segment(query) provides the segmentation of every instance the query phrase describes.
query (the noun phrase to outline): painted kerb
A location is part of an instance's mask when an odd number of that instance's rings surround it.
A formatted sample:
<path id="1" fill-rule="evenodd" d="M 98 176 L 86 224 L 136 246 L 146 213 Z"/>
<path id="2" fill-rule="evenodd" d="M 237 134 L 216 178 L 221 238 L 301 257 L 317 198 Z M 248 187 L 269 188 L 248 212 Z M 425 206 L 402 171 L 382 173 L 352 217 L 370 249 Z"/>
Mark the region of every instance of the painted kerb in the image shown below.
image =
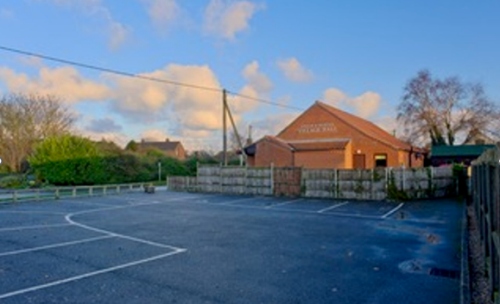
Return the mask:
<path id="1" fill-rule="evenodd" d="M 379 200 L 388 199 L 388 191 L 404 191 L 408 197 L 413 198 L 442 197 L 448 194 L 453 185 L 452 167 L 407 169 L 403 168 L 387 168 L 364 170 L 352 170 L 330 169 L 317 170 L 298 168 L 256 168 L 209 166 L 200 166 L 196 177 L 169 177 L 167 181 L 169 189 L 179 191 L 213 192 L 217 193 L 263 195 L 290 196 L 297 196 L 313 198 L 353 199 L 370 200 Z"/>

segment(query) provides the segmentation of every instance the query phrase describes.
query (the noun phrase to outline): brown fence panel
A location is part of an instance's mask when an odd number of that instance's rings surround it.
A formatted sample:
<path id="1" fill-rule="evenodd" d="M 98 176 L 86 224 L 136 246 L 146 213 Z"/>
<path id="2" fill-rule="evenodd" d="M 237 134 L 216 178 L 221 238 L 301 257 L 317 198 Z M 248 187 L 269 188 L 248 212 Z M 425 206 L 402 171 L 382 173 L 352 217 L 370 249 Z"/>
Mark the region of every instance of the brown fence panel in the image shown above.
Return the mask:
<path id="1" fill-rule="evenodd" d="M 500 164 L 499 166 L 500 152 L 498 148 L 486 151 L 472 166 L 471 194 L 478 227 L 480 232 L 482 245 L 486 257 L 485 267 L 492 293 L 490 298 L 498 303 L 499 299 L 498 294 L 500 290 L 500 229 L 499 225 L 500 207 Z"/>
<path id="2" fill-rule="evenodd" d="M 273 194 L 276 196 L 288 196 L 293 197 L 301 195 L 301 184 L 302 168 L 292 167 L 280 167 L 278 168 L 274 168 L 273 177 Z"/>

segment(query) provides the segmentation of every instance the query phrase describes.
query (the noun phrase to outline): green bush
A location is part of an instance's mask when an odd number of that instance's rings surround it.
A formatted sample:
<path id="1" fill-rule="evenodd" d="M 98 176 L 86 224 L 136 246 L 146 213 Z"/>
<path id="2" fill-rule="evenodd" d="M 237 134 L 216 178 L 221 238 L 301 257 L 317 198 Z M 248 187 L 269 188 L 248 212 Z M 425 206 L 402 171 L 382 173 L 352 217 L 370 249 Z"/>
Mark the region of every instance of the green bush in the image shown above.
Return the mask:
<path id="1" fill-rule="evenodd" d="M 12 175 L 8 175 L 0 178 L 0 188 L 12 188 L 16 189 L 20 188 L 24 188 L 27 186 L 27 182 L 25 176 L 23 175 L 18 174 L 14 174 Z"/>

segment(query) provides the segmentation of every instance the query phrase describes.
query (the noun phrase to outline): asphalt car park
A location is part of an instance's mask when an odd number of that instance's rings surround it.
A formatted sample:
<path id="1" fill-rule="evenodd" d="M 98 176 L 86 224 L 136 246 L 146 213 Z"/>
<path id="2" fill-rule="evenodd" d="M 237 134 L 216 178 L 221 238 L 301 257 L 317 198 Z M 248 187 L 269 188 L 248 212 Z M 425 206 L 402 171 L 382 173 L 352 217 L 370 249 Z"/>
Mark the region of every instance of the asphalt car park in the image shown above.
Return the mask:
<path id="1" fill-rule="evenodd" d="M 402 303 L 455 303 L 459 301 L 460 246 L 463 205 L 453 200 L 423 201 L 402 203 L 273 197 L 259 197 L 159 191 L 154 194 L 136 193 L 86 198 L 75 198 L 52 201 L 0 204 L 0 303 Z"/>

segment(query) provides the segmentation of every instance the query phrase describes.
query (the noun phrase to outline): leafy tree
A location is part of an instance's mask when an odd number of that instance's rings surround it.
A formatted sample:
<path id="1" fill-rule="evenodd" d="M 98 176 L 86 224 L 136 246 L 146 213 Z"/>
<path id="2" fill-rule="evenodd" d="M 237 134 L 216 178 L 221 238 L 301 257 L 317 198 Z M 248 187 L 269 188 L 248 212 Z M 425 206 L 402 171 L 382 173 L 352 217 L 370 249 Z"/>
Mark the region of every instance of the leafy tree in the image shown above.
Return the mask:
<path id="1" fill-rule="evenodd" d="M 68 184 L 74 185 L 102 183 L 106 178 L 106 172 L 102 165 L 102 157 L 95 143 L 86 138 L 70 135 L 61 135 L 47 138 L 37 145 L 33 153 L 28 160 L 34 169 L 39 179 L 47 180 L 52 183 L 61 185 Z"/>
<path id="2" fill-rule="evenodd" d="M 8 167 L 10 171 L 19 172 L 23 162 L 31 152 L 36 143 L 49 136 L 54 136 L 68 133 L 72 125 L 74 120 L 68 109 L 63 106 L 58 98 L 50 95 L 24 94 L 12 94 L 0 98 L 0 155 L 4 164 Z"/>
<path id="3" fill-rule="evenodd" d="M 126 145 L 125 150 L 136 152 L 139 150 L 139 147 L 137 143 L 133 140 L 132 140 Z"/>
<path id="4" fill-rule="evenodd" d="M 481 84 L 463 82 L 457 77 L 452 77 L 441 79 L 433 78 L 429 71 L 423 69 L 405 85 L 403 98 L 397 109 L 398 115 L 397 119 L 404 127 L 404 136 L 407 141 L 415 144 L 425 142 L 435 145 L 453 145 L 459 142 L 463 144 L 472 142 L 476 137 L 489 133 L 491 123 L 500 117 L 494 103 L 487 98 Z"/>
<path id="5" fill-rule="evenodd" d="M 120 155 L 124 152 L 123 151 L 116 143 L 112 141 L 108 141 L 104 139 L 96 143 L 98 150 L 104 154 L 105 155 L 112 155 L 110 156 L 116 155 Z"/>

